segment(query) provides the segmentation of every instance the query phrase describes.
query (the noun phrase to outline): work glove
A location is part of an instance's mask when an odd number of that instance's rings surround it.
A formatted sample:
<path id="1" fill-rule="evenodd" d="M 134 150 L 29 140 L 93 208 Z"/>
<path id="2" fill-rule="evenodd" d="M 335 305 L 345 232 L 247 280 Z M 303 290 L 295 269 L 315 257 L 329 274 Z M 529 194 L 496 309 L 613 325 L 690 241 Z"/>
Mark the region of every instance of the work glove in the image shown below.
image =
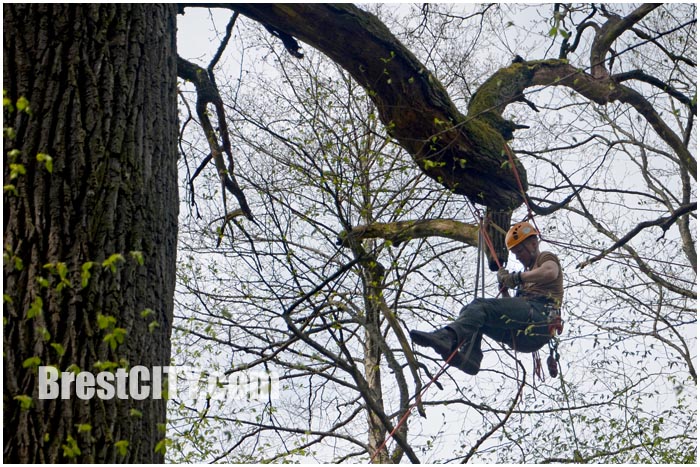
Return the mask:
<path id="1" fill-rule="evenodd" d="M 500 287 L 502 288 L 513 289 L 518 286 L 521 282 L 520 277 L 520 273 L 514 272 L 512 273 L 504 268 L 500 268 L 497 273 L 497 279 Z"/>

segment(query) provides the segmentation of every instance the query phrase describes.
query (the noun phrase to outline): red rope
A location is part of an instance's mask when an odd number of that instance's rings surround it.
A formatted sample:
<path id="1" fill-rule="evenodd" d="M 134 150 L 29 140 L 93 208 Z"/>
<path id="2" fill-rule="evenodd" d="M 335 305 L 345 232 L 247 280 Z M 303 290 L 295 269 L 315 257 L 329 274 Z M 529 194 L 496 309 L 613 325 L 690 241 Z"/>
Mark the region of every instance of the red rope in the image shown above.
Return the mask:
<path id="1" fill-rule="evenodd" d="M 429 388 L 444 372 L 449 363 L 466 341 L 458 345 L 436 374 L 423 389 L 420 394 L 416 397 L 416 401 L 409 407 L 396 425 L 371 457 L 370 463 L 373 463 L 375 458 L 384 448 L 390 439 L 394 437 L 397 431 L 405 422 L 413 409 L 417 406 L 418 402 Z M 494 260 L 500 269 L 502 266 L 499 260 L 492 241 L 484 224 L 484 219 L 470 203 L 467 204 L 474 218 L 479 220 L 479 228 L 483 238 Z M 527 207 L 529 218 L 534 222 L 534 216 L 527 200 L 522 182 L 518 173 L 515 167 L 514 158 L 511 150 L 506 143 L 505 146 L 506 152 L 509 158 L 509 162 L 512 168 L 524 201 Z M 505 287 L 499 293 L 504 293 Z M 539 233 L 539 229 L 535 224 L 535 227 Z"/>
<path id="2" fill-rule="evenodd" d="M 449 363 L 454 357 L 462 346 L 466 343 L 466 339 L 461 343 L 460 343 L 446 360 L 434 377 L 427 384 L 416 398 L 416 400 L 406 411 L 402 417 L 380 446 L 377 449 L 370 459 L 370 463 L 372 463 L 381 450 L 385 447 L 388 442 L 407 419 L 413 409 L 417 406 L 419 401 L 421 401 L 423 396 L 431 385 L 444 373 Z"/>
<path id="3" fill-rule="evenodd" d="M 532 221 L 535 228 L 540 234 L 541 237 L 541 232 L 536 223 L 534 219 L 534 215 L 527 198 L 525 190 L 518 172 L 515 165 L 514 156 L 512 151 L 508 144 L 504 142 L 505 151 L 509 159 L 509 163 L 512 169 L 523 199 L 528 211 L 528 218 Z"/>

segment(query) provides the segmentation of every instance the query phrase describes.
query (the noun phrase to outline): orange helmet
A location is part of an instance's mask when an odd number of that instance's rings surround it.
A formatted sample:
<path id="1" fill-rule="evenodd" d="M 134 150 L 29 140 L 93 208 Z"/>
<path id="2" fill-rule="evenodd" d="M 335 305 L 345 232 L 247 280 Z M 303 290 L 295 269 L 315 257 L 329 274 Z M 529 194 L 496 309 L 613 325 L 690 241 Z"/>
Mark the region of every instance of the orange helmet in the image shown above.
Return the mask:
<path id="1" fill-rule="evenodd" d="M 539 233 L 530 223 L 526 222 L 519 222 L 512 226 L 509 230 L 506 235 L 506 245 L 509 250 L 513 249 L 516 246 L 521 243 L 527 238 L 538 235 Z"/>

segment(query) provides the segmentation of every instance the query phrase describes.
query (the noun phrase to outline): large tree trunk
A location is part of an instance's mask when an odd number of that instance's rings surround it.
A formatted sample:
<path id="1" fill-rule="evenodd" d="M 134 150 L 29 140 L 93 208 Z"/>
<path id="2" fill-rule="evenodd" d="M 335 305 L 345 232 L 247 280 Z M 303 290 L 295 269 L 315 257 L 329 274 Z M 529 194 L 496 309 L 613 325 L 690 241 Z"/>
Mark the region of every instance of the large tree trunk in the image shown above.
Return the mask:
<path id="1" fill-rule="evenodd" d="M 97 373 L 142 365 L 149 368 L 169 365 L 175 269 L 178 199 L 177 193 L 176 18 L 175 6 L 128 5 L 6 4 L 4 8 L 4 61 L 5 121 L 4 158 L 4 461 L 9 462 L 162 462 L 164 453 L 155 447 L 165 437 L 166 399 L 152 393 L 144 400 L 93 397 L 82 401 L 72 391 L 67 399 L 39 399 L 37 366 L 53 365 L 60 371 Z"/>

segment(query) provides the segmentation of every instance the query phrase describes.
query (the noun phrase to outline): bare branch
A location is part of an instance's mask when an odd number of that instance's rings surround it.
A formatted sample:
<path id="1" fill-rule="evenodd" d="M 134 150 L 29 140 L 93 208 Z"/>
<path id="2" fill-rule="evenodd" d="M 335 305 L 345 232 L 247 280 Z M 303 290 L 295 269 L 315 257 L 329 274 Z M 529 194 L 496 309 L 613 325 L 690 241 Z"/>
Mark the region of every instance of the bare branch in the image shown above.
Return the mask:
<path id="1" fill-rule="evenodd" d="M 685 105 L 688 106 L 693 115 L 697 115 L 697 109 L 690 98 L 675 89 L 669 84 L 655 77 L 648 75 L 641 70 L 634 70 L 614 75 L 611 78 L 619 83 L 633 79 L 648 83 L 667 93 Z"/>
<path id="2" fill-rule="evenodd" d="M 643 230 L 650 227 L 657 226 L 661 227 L 664 233 L 675 223 L 678 218 L 687 214 L 697 209 L 697 203 L 691 203 L 682 206 L 677 209 L 668 216 L 651 221 L 646 221 L 639 224 L 627 234 L 621 238 L 608 248 L 598 255 L 587 260 L 579 264 L 577 268 L 581 269 L 598 261 L 617 249 L 626 244 Z"/>
<path id="3" fill-rule="evenodd" d="M 197 65 L 178 57 L 178 76 L 191 82 L 195 85 L 197 92 L 197 99 L 196 110 L 205 135 L 223 187 L 236 197 L 244 213 L 248 219 L 253 220 L 253 216 L 246 199 L 233 174 L 226 166 L 223 156 L 225 152 L 232 162 L 232 155 L 224 106 L 215 83 L 210 80 L 207 72 Z M 219 133 L 222 139 L 222 146 L 218 141 L 216 132 L 209 117 L 207 108 L 208 104 L 213 104 L 217 113 Z"/>
<path id="4" fill-rule="evenodd" d="M 608 21 L 596 32 L 596 36 L 590 53 L 591 75 L 595 78 L 608 78 L 608 72 L 604 67 L 605 57 L 613 42 L 620 36 L 652 11 L 662 5 L 660 4 L 644 4 L 622 19 L 616 15 L 609 15 Z"/>

